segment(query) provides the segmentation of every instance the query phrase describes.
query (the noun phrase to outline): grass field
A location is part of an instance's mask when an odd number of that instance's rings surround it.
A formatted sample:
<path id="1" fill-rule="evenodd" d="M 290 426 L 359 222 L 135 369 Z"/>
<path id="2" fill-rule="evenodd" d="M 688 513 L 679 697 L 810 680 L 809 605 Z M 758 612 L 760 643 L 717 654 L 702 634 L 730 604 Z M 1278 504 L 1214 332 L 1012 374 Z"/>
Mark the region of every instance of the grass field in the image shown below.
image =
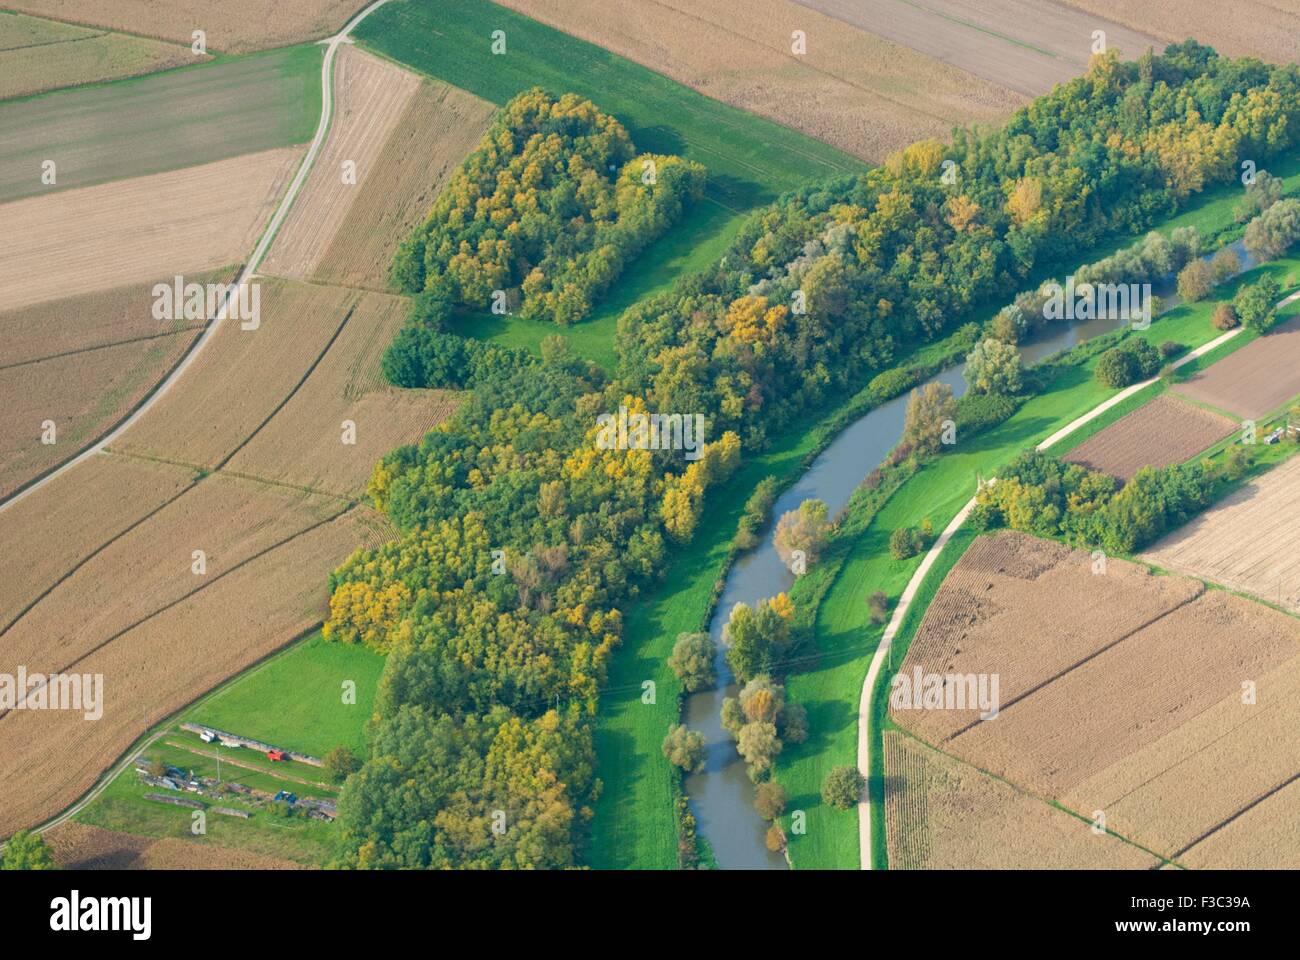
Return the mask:
<path id="1" fill-rule="evenodd" d="M 370 718 L 372 703 L 386 659 L 362 646 L 326 642 L 317 632 L 308 638 L 225 685 L 181 718 L 320 757 L 337 745 L 347 745 L 358 757 L 365 755 L 364 725 Z M 341 694 L 344 681 L 355 682 L 355 705 L 343 704 Z"/>
<path id="2" fill-rule="evenodd" d="M 154 75 L 67 90 L 0 103 L 0 202 L 61 190 L 156 173 L 309 141 L 320 116 L 321 48 L 307 44 L 239 58 L 223 58 Z M 41 182 L 42 163 L 53 159 L 58 177 L 52 186 Z"/>

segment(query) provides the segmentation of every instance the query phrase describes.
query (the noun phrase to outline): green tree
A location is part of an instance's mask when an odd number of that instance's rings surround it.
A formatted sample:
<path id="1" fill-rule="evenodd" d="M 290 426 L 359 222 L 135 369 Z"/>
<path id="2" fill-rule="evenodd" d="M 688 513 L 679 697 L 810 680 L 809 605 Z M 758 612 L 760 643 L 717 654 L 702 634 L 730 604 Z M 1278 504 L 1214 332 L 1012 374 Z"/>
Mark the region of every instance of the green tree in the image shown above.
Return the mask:
<path id="1" fill-rule="evenodd" d="M 762 674 L 770 674 L 776 671 L 782 663 L 791 639 L 789 624 L 773 607 L 770 601 L 762 601 L 754 608 L 742 603 L 734 607 L 725 630 L 725 641 L 728 645 L 727 659 L 737 680 L 744 683 Z"/>
<path id="2" fill-rule="evenodd" d="M 662 753 L 669 762 L 689 773 L 695 773 L 703 769 L 706 758 L 706 742 L 703 734 L 689 729 L 684 725 L 678 724 L 670 727 L 662 745 Z"/>
<path id="3" fill-rule="evenodd" d="M 802 502 L 798 508 L 784 514 L 777 523 L 775 535 L 775 545 L 783 563 L 790 565 L 795 551 L 802 551 L 806 563 L 810 565 L 818 558 L 829 537 L 831 528 L 827 505 L 819 499 L 810 499 Z"/>
<path id="4" fill-rule="evenodd" d="M 967 355 L 964 376 L 971 389 L 979 394 L 1013 395 L 1019 392 L 1022 386 L 1023 364 L 1018 350 L 1012 344 L 996 339 L 984 339 Z"/>
<path id="5" fill-rule="evenodd" d="M 1217 330 L 1225 331 L 1235 328 L 1239 323 L 1239 319 L 1232 303 L 1224 301 L 1217 304 L 1212 315 L 1212 324 Z"/>
<path id="6" fill-rule="evenodd" d="M 342 781 L 360 769 L 360 762 L 354 754 L 347 746 L 339 745 L 328 752 L 323 760 L 325 769 L 335 781 Z"/>
<path id="7" fill-rule="evenodd" d="M 754 806 L 759 815 L 765 820 L 774 821 L 784 813 L 787 802 L 786 790 L 775 780 L 769 780 L 758 785 L 755 791 Z"/>
<path id="8" fill-rule="evenodd" d="M 1245 328 L 1261 334 L 1272 328 L 1277 321 L 1276 306 L 1280 291 L 1279 283 L 1270 275 L 1266 274 L 1253 283 L 1245 286 L 1239 290 L 1234 300 L 1234 307 L 1241 323 Z"/>
<path id="9" fill-rule="evenodd" d="M 5 844 L 3 855 L 0 859 L 0 870 L 51 870 L 56 868 L 52 852 L 47 842 L 38 834 L 22 830 L 15 833 Z"/>
<path id="10" fill-rule="evenodd" d="M 906 411 L 903 440 L 920 457 L 932 456 L 940 450 L 947 426 L 956 422 L 957 406 L 950 386 L 940 382 L 931 382 L 921 389 L 912 391 Z"/>
<path id="11" fill-rule="evenodd" d="M 713 686 L 716 681 L 715 665 L 716 645 L 708 633 L 679 633 L 672 652 L 667 662 L 674 673 L 682 682 L 684 689 L 688 692 L 693 692 Z"/>
<path id="12" fill-rule="evenodd" d="M 850 810 L 859 803 L 866 782 L 855 765 L 842 765 L 832 769 L 823 782 L 821 793 L 822 801 L 839 810 Z"/>
<path id="13" fill-rule="evenodd" d="M 1187 302 L 1196 302 L 1207 296 L 1214 286 L 1213 270 L 1210 264 L 1203 260 L 1197 259 L 1190 262 L 1177 274 L 1177 290 L 1180 297 Z"/>

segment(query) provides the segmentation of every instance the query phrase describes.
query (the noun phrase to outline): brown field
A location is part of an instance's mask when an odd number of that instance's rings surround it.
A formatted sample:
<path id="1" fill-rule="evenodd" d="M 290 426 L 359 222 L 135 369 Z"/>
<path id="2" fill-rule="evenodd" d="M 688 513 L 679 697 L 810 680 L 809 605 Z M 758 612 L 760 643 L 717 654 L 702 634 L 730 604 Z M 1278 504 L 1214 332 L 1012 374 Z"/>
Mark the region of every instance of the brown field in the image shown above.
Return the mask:
<path id="1" fill-rule="evenodd" d="M 267 552 L 209 583 L 189 599 L 156 614 L 70 667 L 77 673 L 104 676 L 104 715 L 95 723 L 72 711 L 12 711 L 0 720 L 0 836 L 39 823 L 72 804 L 149 727 L 319 623 L 327 610 L 327 573 L 361 545 L 383 534 L 382 523 L 362 507 L 356 508 Z"/>
<path id="2" fill-rule="evenodd" d="M 129 342 L 0 369 L 0 396 L 5 398 L 0 410 L 0 497 L 4 497 L 83 450 L 128 414 L 175 364 L 196 337 L 199 331 L 193 329 L 147 340 Z M 42 443 L 42 424 L 48 420 L 55 424 L 55 444 Z"/>
<path id="3" fill-rule="evenodd" d="M 1294 842 L 1296 826 L 1300 821 L 1300 781 L 1293 780 L 1289 784 L 1220 828 L 1192 847 L 1180 857 L 1180 862 L 1193 869 L 1300 869 L 1300 846 Z"/>
<path id="4" fill-rule="evenodd" d="M 357 299 L 343 331 L 289 402 L 223 468 L 231 472 L 349 496 L 362 496 L 375 463 L 396 446 L 416 441 L 454 411 L 460 400 L 457 392 L 440 390 L 399 390 L 385 384 L 380 368 L 381 356 L 405 320 L 410 304 L 403 298 L 368 292 Z M 355 444 L 343 444 L 341 424 L 350 419 L 356 426 Z M 339 301 L 354 301 L 354 294 L 339 291 Z"/>
<path id="5" fill-rule="evenodd" d="M 1135 869 L 1152 867 L 1159 861 L 1140 849 L 1110 836 L 1093 835 L 1087 823 L 894 730 L 883 733 L 886 813 L 889 869 Z"/>
<path id="6" fill-rule="evenodd" d="M 0 216 L 10 237 L 22 236 L 23 244 L 8 244 L 0 255 L 0 300 L 10 309 L 95 291 L 187 272 L 205 271 L 240 261 L 253 247 L 295 169 L 302 152 L 299 148 L 281 148 L 174 171 L 20 200 L 0 206 Z"/>
<path id="7" fill-rule="evenodd" d="M 151 0 L 13 0 L 7 4 L 12 9 L 76 23 L 88 24 L 190 45 L 192 30 L 204 29 L 209 50 L 239 53 L 322 38 L 336 33 L 364 4 L 356 0 L 168 0 L 162 4 Z"/>
<path id="8" fill-rule="evenodd" d="M 999 122 L 1027 100 L 1023 95 L 878 36 L 877 22 L 866 32 L 787 0 L 750 0 L 741 11 L 728 0 L 503 0 L 503 5 L 649 67 L 714 98 L 774 120 L 875 163 L 921 138 L 948 138 L 953 126 Z M 791 33 L 797 28 L 807 34 L 807 54 L 795 57 L 791 52 Z"/>
<path id="9" fill-rule="evenodd" d="M 316 264 L 315 279 L 322 282 L 380 290 L 389 289 L 388 271 L 398 244 L 425 218 L 440 190 L 481 138 L 496 107 L 452 86 L 427 80 L 420 85 L 375 160 L 369 177 L 355 187 L 355 197 L 327 249 Z"/>
<path id="10" fill-rule="evenodd" d="M 0 99 L 23 96 L 69 86 L 125 78 L 207 59 L 197 57 L 187 48 L 154 40 L 113 33 L 0 11 Z"/>
<path id="11" fill-rule="evenodd" d="M 1126 482 L 1144 466 L 1163 467 L 1184 462 L 1221 440 L 1235 429 L 1237 421 L 1166 394 L 1162 394 L 1104 429 L 1065 455 L 1063 459 L 1090 469 L 1111 474 Z"/>
<path id="12" fill-rule="evenodd" d="M 50 672 L 60 670 L 138 623 L 200 591 L 292 537 L 339 514 L 347 505 L 331 499 L 215 474 L 204 479 L 93 556 L 47 594 L 0 637 L 0 673 L 12 673 L 21 664 L 31 671 Z M 206 553 L 206 574 L 192 573 L 192 552 L 198 548 Z"/>
<path id="13" fill-rule="evenodd" d="M 213 468 L 219 465 L 247 441 L 293 392 L 324 352 L 362 293 L 271 278 L 261 278 L 260 328 L 246 332 L 237 321 L 223 323 L 181 380 L 136 424 L 113 445 L 115 450 Z"/>
<path id="14" fill-rule="evenodd" d="M 1160 567 L 1203 578 L 1238 591 L 1250 593 L 1300 613 L 1300 489 L 1300 457 L 1294 457 L 1241 487 L 1200 515 L 1154 544 L 1142 559 Z"/>
<path id="15" fill-rule="evenodd" d="M 1296 59 L 1296 37 L 1300 35 L 1300 8 L 1291 0 L 1234 0 L 1228 16 L 1221 0 L 1062 0 L 1070 5 L 1093 14 L 1106 17 L 1138 30 L 1151 33 L 1168 42 L 1180 42 L 1190 36 L 1228 56 L 1254 56 L 1282 64 Z"/>
<path id="16" fill-rule="evenodd" d="M 1178 858 L 1202 837 L 1225 835 L 1213 856 L 1226 861 L 1247 855 L 1256 838 L 1227 827 L 1258 804 L 1260 818 L 1272 818 L 1271 797 L 1300 771 L 1300 742 L 1293 736 L 1300 711 L 1300 621 L 1223 591 L 1203 591 L 1198 580 L 1148 575 L 1138 566 L 1110 558 L 1105 573 L 1092 574 L 1089 554 L 1012 533 L 979 538 L 943 583 L 900 670 L 999 675 L 1001 713 L 982 722 L 972 710 L 893 710 L 893 721 L 954 757 L 1033 795 L 1057 802 L 1090 819 L 1097 809 L 1106 812 L 1107 828 L 1168 858 Z M 1293 833 L 1262 861 L 1276 866 L 1300 856 L 1300 838 Z M 1244 682 L 1255 683 L 1257 703 L 1242 703 Z"/>
<path id="17" fill-rule="evenodd" d="M 1151 46 L 1160 51 L 1166 45 L 1154 36 L 1092 14 L 1086 14 L 1053 0 L 928 0 L 923 4 L 902 0 L 797 0 L 800 4 L 876 34 L 902 46 L 1031 97 L 1048 92 L 1056 84 L 1083 73 L 1091 56 L 1092 31 L 1105 30 L 1108 47 L 1119 49 L 1127 59 L 1134 59 Z"/>
<path id="18" fill-rule="evenodd" d="M 1178 392 L 1192 399 L 1249 419 L 1261 418 L 1300 393 L 1300 316 L 1278 326 L 1272 331 L 1194 374 L 1175 388 Z"/>
<path id="19" fill-rule="evenodd" d="M 78 564 L 191 485 L 197 475 L 187 468 L 155 464 L 100 454 L 0 513 L 0 538 L 6 557 L 22 557 L 22 563 L 6 562 L 0 584 L 0 631 L 6 630 L 13 620 L 43 593 Z"/>
<path id="20" fill-rule="evenodd" d="M 261 270 L 269 274 L 297 278 L 310 278 L 366 181 L 374 174 L 377 160 L 421 82 L 414 74 L 345 44 L 336 58 L 334 73 L 336 112 L 324 147 L 282 227 Z M 355 166 L 356 184 L 344 183 L 343 164 L 350 160 Z M 394 185 L 380 182 L 377 188 L 390 192 Z"/>
<path id="21" fill-rule="evenodd" d="M 271 869 L 302 869 L 295 862 L 216 845 L 210 842 L 169 837 L 160 839 L 134 835 L 73 822 L 67 822 L 45 832 L 43 836 L 50 843 L 57 867 L 68 870 L 204 869 L 208 870 Z"/>

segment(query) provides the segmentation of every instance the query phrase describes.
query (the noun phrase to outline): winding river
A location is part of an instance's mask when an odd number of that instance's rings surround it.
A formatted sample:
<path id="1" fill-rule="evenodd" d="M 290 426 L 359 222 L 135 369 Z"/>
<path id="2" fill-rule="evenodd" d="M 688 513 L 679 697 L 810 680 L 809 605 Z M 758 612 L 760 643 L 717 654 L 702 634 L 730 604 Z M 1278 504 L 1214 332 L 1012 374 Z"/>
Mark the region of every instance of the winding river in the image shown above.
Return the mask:
<path id="1" fill-rule="evenodd" d="M 763 839 L 768 825 L 753 808 L 754 787 L 729 735 L 721 726 L 722 699 L 739 695 L 726 661 L 721 634 L 736 603 L 754 604 L 791 588 L 795 577 L 780 560 L 774 545 L 774 525 L 769 524 L 761 544 L 740 555 L 731 567 L 708 629 L 717 646 L 717 687 L 687 696 L 682 721 L 705 736 L 707 747 L 705 769 L 686 778 L 685 787 L 701 834 L 711 845 L 718 867 L 726 869 L 786 869 L 784 855 L 768 851 Z M 778 517 L 812 497 L 826 502 L 831 516 L 838 516 L 863 478 L 882 462 L 901 437 L 908 398 L 906 394 L 875 408 L 851 424 L 816 458 L 806 473 L 775 502 L 771 517 Z M 1125 322 L 1113 319 L 1098 319 L 1053 326 L 1044 335 L 1018 347 L 1026 367 L 1093 337 L 1113 331 Z M 967 389 L 960 364 L 942 371 L 929 381 L 949 384 L 957 397 Z M 1167 310 L 1178 304 L 1171 280 L 1152 286 Z M 1247 270 L 1255 264 L 1239 242 L 1231 246 Z"/>

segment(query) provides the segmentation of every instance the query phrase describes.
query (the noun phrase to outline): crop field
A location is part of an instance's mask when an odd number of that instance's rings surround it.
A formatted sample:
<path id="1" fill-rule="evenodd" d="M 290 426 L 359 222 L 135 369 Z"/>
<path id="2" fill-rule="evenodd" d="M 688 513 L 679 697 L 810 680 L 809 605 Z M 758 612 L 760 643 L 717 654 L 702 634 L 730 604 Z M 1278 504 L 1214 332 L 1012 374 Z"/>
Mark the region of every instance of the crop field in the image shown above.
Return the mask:
<path id="1" fill-rule="evenodd" d="M 322 622 L 327 608 L 327 573 L 359 547 L 385 536 L 383 522 L 365 508 L 353 508 L 335 519 L 315 526 L 218 577 L 182 602 L 160 611 L 73 663 L 60 665 L 70 672 L 103 676 L 104 699 L 103 718 L 91 723 L 74 711 L 12 711 L 0 720 L 0 833 L 7 834 L 45 819 L 71 804 L 139 735 L 197 697 Z"/>
<path id="2" fill-rule="evenodd" d="M 321 49 L 304 45 L 236 59 L 224 59 L 143 77 L 61 91 L 0 104 L 0 203 L 123 179 L 136 178 L 311 141 L 320 112 Z M 55 161 L 56 183 L 42 183 L 43 163 Z"/>
<path id="3" fill-rule="evenodd" d="M 421 82 L 416 75 L 347 45 L 342 47 L 334 63 L 335 112 L 327 140 L 289 214 L 282 226 L 261 269 L 268 274 L 297 278 L 309 278 L 343 222 L 359 192 L 372 175 L 380 153 L 399 122 Z M 344 165 L 351 163 L 354 182 L 345 176 Z M 376 184 L 383 189 L 391 189 L 392 184 Z"/>
<path id="4" fill-rule="evenodd" d="M 1222 439 L 1234 430 L 1237 424 L 1233 419 L 1163 393 L 1120 419 L 1069 452 L 1062 459 L 1098 471 L 1108 473 L 1126 481 L 1144 466 L 1162 467 L 1184 462 Z"/>
<path id="5" fill-rule="evenodd" d="M 113 445 L 115 450 L 213 468 L 224 462 L 249 440 L 300 386 L 344 326 L 362 293 L 271 278 L 260 278 L 261 316 L 257 330 L 242 330 L 240 322 L 224 322 L 185 375 L 137 424 Z"/>
<path id="6" fill-rule="evenodd" d="M 438 193 L 481 138 L 495 109 L 494 105 L 450 85 L 428 80 L 420 84 L 373 163 L 368 177 L 357 185 L 348 212 L 315 267 L 314 278 L 322 282 L 380 290 L 389 290 L 388 271 L 398 244 L 427 216 Z"/>
<path id="7" fill-rule="evenodd" d="M 0 255 L 0 297 L 10 309 L 131 283 L 156 281 L 189 271 L 205 271 L 241 260 L 255 244 L 295 170 L 302 152 L 295 148 L 281 148 L 160 174 L 22 200 L 0 206 L 0 215 L 13 237 L 21 236 L 24 243 L 9 245 Z"/>
<path id="8" fill-rule="evenodd" d="M 95 552 L 189 487 L 197 477 L 193 471 L 183 467 L 153 464 L 101 453 L 0 513 L 0 542 L 4 542 L 6 555 L 25 558 L 23 563 L 6 563 L 5 576 L 0 579 L 0 632 L 7 630 L 15 618 L 61 578 Z"/>
<path id="9" fill-rule="evenodd" d="M 130 342 L 0 369 L 0 393 L 7 399 L 0 411 L 0 496 L 6 496 L 50 469 L 67 460 L 102 435 L 135 407 L 162 376 L 171 369 L 198 333 L 193 329 L 143 341 Z M 45 443 L 45 423 L 54 424 L 53 443 Z"/>
<path id="10" fill-rule="evenodd" d="M 1190 848 L 1179 860 L 1191 869 L 1272 869 L 1293 870 L 1300 869 L 1300 852 L 1291 840 L 1300 817 L 1300 783 L 1294 779 L 1288 784 Z"/>
<path id="11" fill-rule="evenodd" d="M 188 836 L 184 840 L 179 836 L 156 839 L 119 832 L 70 821 L 45 832 L 44 837 L 50 843 L 55 861 L 59 868 L 67 870 L 130 870 L 175 869 L 233 870 L 301 869 L 301 865 L 290 861 L 220 846 Z"/>
<path id="12" fill-rule="evenodd" d="M 1108 47 L 1118 47 L 1127 59 L 1135 59 L 1150 46 L 1160 51 L 1166 44 L 1150 35 L 1056 3 L 1027 0 L 982 0 L 974 5 L 966 0 L 930 0 L 924 5 L 903 0 L 794 0 L 801 5 L 820 12 L 1022 94 L 1037 95 L 1049 92 L 1053 86 L 1084 73 L 1090 56 L 1093 30 L 1104 29 Z"/>
<path id="13" fill-rule="evenodd" d="M 1203 578 L 1234 590 L 1244 591 L 1300 613 L 1300 510 L 1300 458 L 1294 457 L 1245 484 L 1193 520 L 1159 540 L 1141 558 L 1160 567 Z"/>
<path id="14" fill-rule="evenodd" d="M 1237 0 L 1232 6 L 1233 16 L 1225 16 L 1223 6 L 1215 0 L 1061 0 L 1069 6 L 1122 23 L 1134 29 L 1154 34 L 1167 42 L 1180 42 L 1190 36 L 1228 56 L 1255 56 L 1268 61 L 1282 63 L 1293 61 L 1296 55 L 1294 38 L 1300 34 L 1300 8 L 1288 0 Z"/>
<path id="15" fill-rule="evenodd" d="M 47 672 L 60 669 L 151 616 L 181 601 L 296 535 L 340 513 L 345 505 L 331 499 L 214 474 L 204 479 L 93 556 L 51 590 L 4 632 L 0 666 L 9 673 L 19 664 Z M 203 550 L 205 573 L 196 573 L 192 568 L 194 550 Z"/>
<path id="16" fill-rule="evenodd" d="M 1225 358 L 1197 372 L 1176 387 L 1176 391 L 1192 399 L 1230 412 L 1245 418 L 1260 419 L 1300 392 L 1300 317 L 1295 317 Z"/>
<path id="17" fill-rule="evenodd" d="M 1111 558 L 1095 573 L 1091 555 L 1014 533 L 979 538 L 942 584 L 899 671 L 998 676 L 1000 710 L 995 718 L 980 720 L 976 712 L 951 709 L 891 710 L 891 721 L 955 758 L 1033 795 L 1063 805 L 1089 821 L 1102 810 L 1109 830 L 1174 861 L 1204 837 L 1217 836 L 1238 814 L 1264 802 L 1300 770 L 1300 747 L 1292 734 L 1300 704 L 1300 622 L 1271 609 L 1221 591 L 1205 591 L 1197 580 L 1151 575 L 1138 565 Z M 890 837 L 891 865 L 896 849 L 908 857 L 909 840 Z M 1214 856 L 1227 859 L 1244 854 L 1238 846 L 1222 846 Z M 1278 858 L 1295 857 L 1294 843 L 1282 842 Z M 915 816 L 903 819 L 904 829 L 923 829 Z M 1249 680 L 1257 699 L 1248 703 L 1242 692 Z"/>
<path id="18" fill-rule="evenodd" d="M 889 860 L 893 869 L 1138 869 L 1154 867 L 1160 861 L 1139 848 L 1110 835 L 1093 836 L 1088 823 L 895 730 L 884 732 L 885 799 Z"/>
<path id="19" fill-rule="evenodd" d="M 124 78 L 195 63 L 199 59 L 188 47 L 0 11 L 0 100 L 29 95 L 63 87 Z"/>
<path id="20" fill-rule="evenodd" d="M 234 54 L 319 39 L 336 33 L 362 5 L 355 0 L 294 0 L 290 4 L 279 0 L 171 0 L 161 4 L 147 0 L 12 0 L 7 6 L 26 12 L 189 44 L 193 30 L 203 29 L 209 50 Z"/>
<path id="21" fill-rule="evenodd" d="M 742 12 L 726 0 L 505 0 L 503 5 L 664 74 L 711 97 L 785 125 L 875 163 L 915 141 L 931 137 L 947 139 L 952 127 L 1000 121 L 1026 100 L 1002 86 L 880 37 L 877 23 L 864 32 L 789 0 L 751 0 Z M 792 31 L 802 29 L 807 39 L 806 54 L 792 54 Z"/>
<path id="22" fill-rule="evenodd" d="M 375 464 L 392 448 L 416 441 L 455 410 L 461 399 L 453 390 L 401 390 L 386 384 L 380 368 L 381 356 L 404 322 L 410 305 L 407 299 L 383 294 L 335 290 L 338 307 L 321 315 L 347 315 L 346 324 L 300 388 L 224 467 L 232 472 L 349 496 L 362 496 Z M 343 423 L 349 420 L 355 427 L 353 442 L 344 443 Z"/>

